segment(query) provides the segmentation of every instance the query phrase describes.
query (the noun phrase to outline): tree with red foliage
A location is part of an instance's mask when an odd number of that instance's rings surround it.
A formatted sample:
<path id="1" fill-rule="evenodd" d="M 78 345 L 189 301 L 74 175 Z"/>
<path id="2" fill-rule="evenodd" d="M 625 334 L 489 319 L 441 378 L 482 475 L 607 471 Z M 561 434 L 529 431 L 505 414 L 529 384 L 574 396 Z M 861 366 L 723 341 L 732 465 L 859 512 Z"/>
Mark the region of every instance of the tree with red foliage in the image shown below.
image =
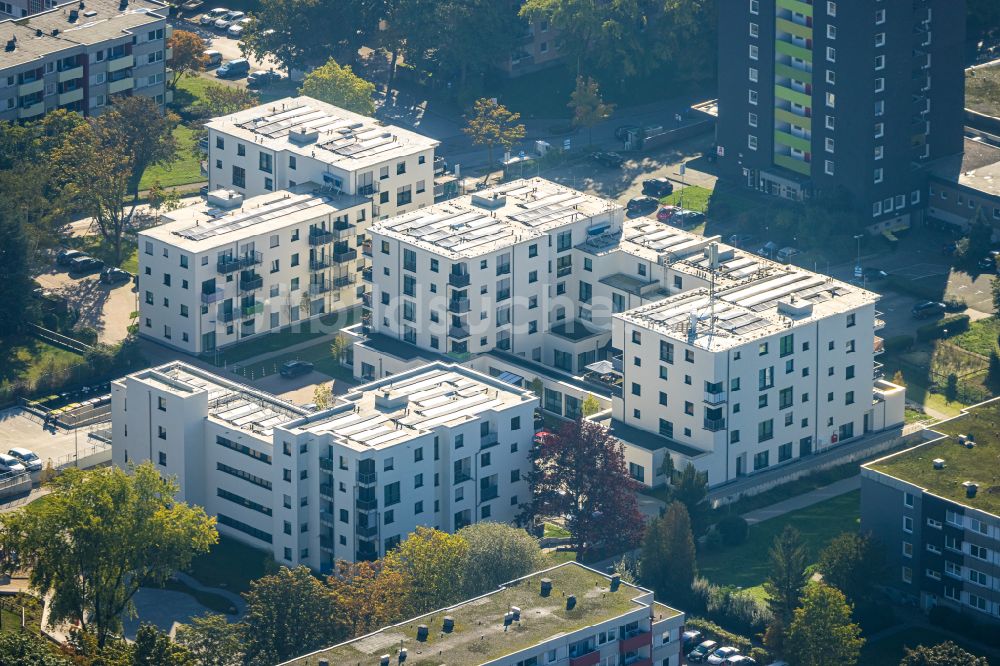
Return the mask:
<path id="1" fill-rule="evenodd" d="M 635 497 L 636 483 L 628 476 L 622 444 L 603 427 L 590 421 L 578 420 L 564 425 L 556 435 L 544 439 L 535 449 L 535 466 L 531 476 L 533 496 L 529 512 L 536 517 L 564 516 L 579 559 L 583 560 L 587 554 L 616 554 L 635 547 L 642 537 L 644 525 Z"/>

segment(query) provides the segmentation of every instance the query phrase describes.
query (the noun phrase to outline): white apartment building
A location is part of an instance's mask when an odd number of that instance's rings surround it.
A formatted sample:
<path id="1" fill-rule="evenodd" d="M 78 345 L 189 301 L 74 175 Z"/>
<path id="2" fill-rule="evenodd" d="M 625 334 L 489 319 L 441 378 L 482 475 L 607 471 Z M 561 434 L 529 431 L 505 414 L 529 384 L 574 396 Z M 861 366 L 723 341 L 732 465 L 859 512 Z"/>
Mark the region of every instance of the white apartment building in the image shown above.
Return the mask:
<path id="1" fill-rule="evenodd" d="M 519 385 L 541 379 L 544 410 L 577 419 L 586 396 L 594 395 L 604 409 L 594 417 L 623 441 L 633 477 L 648 486 L 666 481 L 659 471 L 667 454 L 679 469 L 692 462 L 714 486 L 801 458 L 847 440 L 903 423 L 903 389 L 878 379 L 882 341 L 874 333 L 884 325 L 874 308 L 879 295 L 798 267 L 784 265 L 647 218 L 626 219 L 619 205 L 538 178 L 513 182 L 372 225 L 372 292 L 362 324 L 347 330 L 354 336 L 354 373 L 360 377 L 380 377 L 443 355 Z"/>
<path id="2" fill-rule="evenodd" d="M 160 105 L 170 101 L 171 92 L 165 88 L 166 65 L 173 55 L 165 43 L 172 34 L 167 22 L 168 6 L 154 0 L 90 0 L 86 2 L 44 3 L 31 1 L 26 7 L 0 3 L 0 13 L 19 17 L 0 21 L 0 42 L 5 46 L 0 62 L 0 120 L 16 122 L 36 119 L 57 107 L 91 116 L 101 113 L 115 96 L 145 95 Z"/>
<path id="3" fill-rule="evenodd" d="M 329 186 L 336 191 L 372 199 L 375 219 L 396 215 L 434 203 L 434 150 L 439 142 L 403 128 L 384 124 L 377 120 L 304 96 L 279 100 L 215 119 L 205 124 L 208 130 L 208 171 L 210 189 L 232 189 L 248 197 L 291 188 L 306 181 Z"/>
<path id="4" fill-rule="evenodd" d="M 212 191 L 204 202 L 162 214 L 163 224 L 138 233 L 140 335 L 193 354 L 204 353 L 317 316 L 358 307 L 365 289 L 360 277 L 363 261 L 358 252 L 371 217 L 371 200 L 307 183 L 288 190 L 245 199 L 233 191 Z"/>
<path id="5" fill-rule="evenodd" d="M 433 363 L 367 384 L 337 398 L 335 406 L 314 412 L 177 361 L 121 378 L 112 383 L 113 463 L 120 466 L 149 460 L 180 483 L 179 499 L 201 506 L 218 520 L 219 532 L 272 553 L 285 565 L 304 564 L 328 572 L 334 561 L 378 558 L 421 524 L 450 532 L 480 520 L 512 521 L 527 498 L 536 395 L 456 364 Z"/>
<path id="6" fill-rule="evenodd" d="M 656 600 L 652 591 L 620 581 L 618 574 L 606 575 L 573 561 L 503 584 L 498 590 L 382 629 L 361 637 L 284 662 L 281 666 L 315 666 L 425 664 L 517 666 L 680 666 L 685 614 Z"/>

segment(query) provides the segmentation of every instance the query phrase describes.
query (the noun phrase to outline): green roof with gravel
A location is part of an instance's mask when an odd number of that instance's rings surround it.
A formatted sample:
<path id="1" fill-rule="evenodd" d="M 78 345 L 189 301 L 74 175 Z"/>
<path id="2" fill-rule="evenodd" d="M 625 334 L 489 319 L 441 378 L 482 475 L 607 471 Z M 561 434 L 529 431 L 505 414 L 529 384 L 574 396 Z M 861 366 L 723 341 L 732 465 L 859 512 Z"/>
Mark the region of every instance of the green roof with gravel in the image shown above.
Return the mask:
<path id="1" fill-rule="evenodd" d="M 613 619 L 645 605 L 633 600 L 647 591 L 624 583 L 614 592 L 609 591 L 609 577 L 573 562 L 569 562 L 513 582 L 495 592 L 385 628 L 375 633 L 287 662 L 296 666 L 316 666 L 320 658 L 326 658 L 332 666 L 377 665 L 380 655 L 391 655 L 390 663 L 395 664 L 400 646 L 407 648 L 406 666 L 475 666 L 528 648 L 559 634 L 568 633 Z M 654 610 L 656 621 L 676 617 L 681 612 L 656 602 Z M 521 608 L 521 620 L 504 631 L 504 616 L 512 606 Z M 546 598 L 540 595 L 541 578 L 552 580 L 552 591 Z M 442 622 L 445 615 L 454 618 L 454 631 L 442 633 Z M 426 642 L 416 638 L 418 625 L 426 625 L 430 631 Z M 566 611 L 566 596 L 576 595 L 577 602 L 574 610 Z"/>
<path id="2" fill-rule="evenodd" d="M 869 463 L 866 467 L 919 486 L 929 492 L 957 503 L 1000 516 L 1000 400 L 973 409 L 963 415 L 932 426 L 933 430 L 942 433 L 945 437 Z M 979 484 L 975 498 L 967 498 L 964 484 L 967 480 Z M 960 445 L 958 437 L 963 434 L 971 434 L 976 442 L 972 448 Z M 944 459 L 944 469 L 936 470 L 932 462 L 936 459 Z"/>

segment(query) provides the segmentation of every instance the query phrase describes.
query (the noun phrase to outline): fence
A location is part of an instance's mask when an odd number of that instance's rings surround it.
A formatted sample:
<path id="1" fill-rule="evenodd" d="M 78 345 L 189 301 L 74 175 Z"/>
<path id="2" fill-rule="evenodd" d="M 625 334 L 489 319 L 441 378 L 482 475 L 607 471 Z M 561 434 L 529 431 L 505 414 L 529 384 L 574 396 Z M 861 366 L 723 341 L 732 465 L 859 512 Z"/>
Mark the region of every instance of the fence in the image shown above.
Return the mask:
<path id="1" fill-rule="evenodd" d="M 35 324 L 28 324 L 28 330 L 30 334 L 54 346 L 73 352 L 85 355 L 93 349 L 93 347 L 75 339 Z"/>

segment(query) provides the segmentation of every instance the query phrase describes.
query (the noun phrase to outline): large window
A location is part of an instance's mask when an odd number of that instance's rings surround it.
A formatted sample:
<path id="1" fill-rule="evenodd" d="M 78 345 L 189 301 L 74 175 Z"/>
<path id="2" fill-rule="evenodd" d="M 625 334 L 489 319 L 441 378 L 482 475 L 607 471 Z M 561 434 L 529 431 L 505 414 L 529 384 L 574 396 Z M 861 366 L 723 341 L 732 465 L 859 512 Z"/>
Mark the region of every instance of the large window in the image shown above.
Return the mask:
<path id="1" fill-rule="evenodd" d="M 245 173 L 245 169 L 242 167 L 234 165 L 232 169 L 232 183 L 234 187 L 245 188 L 246 186 Z"/>
<path id="2" fill-rule="evenodd" d="M 768 419 L 758 424 L 758 442 L 763 442 L 772 439 L 774 435 L 773 430 L 773 419 Z"/>

